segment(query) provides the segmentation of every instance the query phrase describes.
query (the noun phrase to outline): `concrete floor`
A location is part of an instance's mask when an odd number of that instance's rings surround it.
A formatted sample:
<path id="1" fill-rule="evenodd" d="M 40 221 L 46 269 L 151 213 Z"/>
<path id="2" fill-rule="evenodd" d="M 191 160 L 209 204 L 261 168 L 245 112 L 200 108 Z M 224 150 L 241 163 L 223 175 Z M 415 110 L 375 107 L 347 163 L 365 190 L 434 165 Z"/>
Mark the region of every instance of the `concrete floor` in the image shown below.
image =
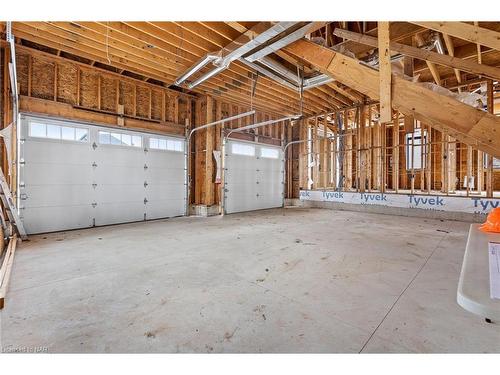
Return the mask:
<path id="1" fill-rule="evenodd" d="M 316 209 L 288 208 L 209 218 L 192 217 L 35 236 L 18 247 L 6 308 L 0 313 L 0 345 L 4 351 L 41 349 L 54 352 L 500 352 L 500 325 L 487 323 L 459 307 L 456 302 L 456 290 L 469 224 L 460 222 Z"/>

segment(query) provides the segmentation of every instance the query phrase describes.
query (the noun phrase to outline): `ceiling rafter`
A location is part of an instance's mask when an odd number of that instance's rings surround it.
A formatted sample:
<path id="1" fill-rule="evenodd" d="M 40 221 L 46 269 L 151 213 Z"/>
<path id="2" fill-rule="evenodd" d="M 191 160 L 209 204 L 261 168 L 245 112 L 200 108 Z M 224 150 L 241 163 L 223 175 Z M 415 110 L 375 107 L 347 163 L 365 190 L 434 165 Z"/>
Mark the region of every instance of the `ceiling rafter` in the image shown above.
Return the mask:
<path id="1" fill-rule="evenodd" d="M 169 81 L 172 81 L 177 73 L 177 70 L 173 71 L 175 74 L 170 74 L 167 78 L 159 71 L 155 71 L 148 70 L 144 71 L 141 71 L 141 74 L 150 75 L 154 74 L 153 78 L 158 79 L 169 79 Z M 136 69 L 140 69 L 143 67 L 139 64 L 144 63 L 144 61 L 139 61 L 131 54 L 127 50 L 128 54 L 125 56 L 129 61 L 126 65 L 133 65 Z M 123 58 L 114 48 L 110 48 L 110 55 L 114 60 L 118 59 Z M 280 98 L 280 100 L 270 97 L 265 99 L 274 102 L 278 105 L 282 104 L 284 98 Z M 156 62 L 156 63 L 151 65 L 157 69 L 161 69 L 162 67 L 161 63 Z M 99 53 L 100 48 L 94 48 L 96 45 L 90 45 L 89 48 L 93 48 L 93 52 Z M 85 45 L 89 42 L 80 38 L 79 43 Z M 219 82 L 222 84 L 229 82 L 227 80 Z M 290 103 L 289 108 L 294 108 L 293 104 Z M 108 57 L 102 55 L 105 52 L 100 51 L 102 56 L 106 58 Z M 104 44 L 100 47 L 104 50 Z M 106 59 L 105 61 L 100 62 L 107 63 Z M 72 41 L 73 44 L 78 42 Z M 59 37 L 64 38 L 60 34 Z M 53 29 L 52 32 L 56 32 Z"/>
<path id="2" fill-rule="evenodd" d="M 157 35 L 163 29 L 156 30 L 152 30 L 150 28 L 142 24 L 137 25 L 133 25 L 141 31 L 146 32 L 151 36 L 157 38 L 161 38 L 167 40 L 167 36 L 163 35 Z M 242 77 L 246 81 L 248 74 L 249 70 L 239 68 L 231 67 L 228 72 L 236 71 L 237 76 L 230 76 L 231 78 L 236 79 L 241 81 Z M 205 45 L 205 49 L 202 49 L 195 45 L 194 48 L 198 48 L 197 55 L 195 53 L 196 59 L 191 61 L 189 65 L 193 64 L 195 61 L 208 52 L 213 51 L 214 48 Z M 168 26 L 170 30 L 168 31 L 172 31 L 172 25 L 170 24 L 166 26 Z M 188 46 L 184 45 L 181 47 L 187 50 Z M 264 87 L 268 83 L 264 79 Z M 279 94 L 285 94 L 286 97 L 287 92 L 285 91 L 284 93 L 280 92 Z M 222 75 L 228 74 L 229 73 L 224 71 Z M 179 39 L 179 44 L 181 44 L 183 40 Z M 142 29 L 146 27 L 146 30 Z M 153 25 L 156 26 L 161 26 L 159 25 Z"/>
<path id="3" fill-rule="evenodd" d="M 106 57 L 102 55 L 94 55 L 88 52 L 87 52 L 64 45 L 50 39 L 46 39 L 37 33 L 34 35 L 18 31 L 16 33 L 23 39 L 36 41 L 42 44 L 55 49 L 59 49 L 68 53 L 84 57 L 90 60 L 94 60 L 103 64 L 108 64 Z M 269 101 L 261 98 L 254 98 L 253 103 L 263 109 L 281 113 L 286 112 L 290 112 L 294 113 L 298 107 L 297 103 L 292 103 L 289 105 L 282 101 L 279 106 L 269 104 Z M 248 96 L 246 93 L 242 94 L 237 91 L 230 95 L 223 93 L 218 96 L 240 102 L 248 102 Z M 126 60 L 121 62 L 113 63 L 113 65 L 125 71 L 130 70 L 130 63 Z M 166 79 L 163 77 L 157 76 L 149 71 L 144 72 L 139 69 L 133 69 L 143 75 L 150 76 L 161 81 Z M 202 86 L 207 92 L 212 92 L 220 87 L 211 83 L 207 83 Z M 120 59 L 116 58 L 114 60 L 118 61 Z"/>
<path id="4" fill-rule="evenodd" d="M 201 25 L 193 25 L 193 23 L 182 23 L 181 25 L 182 27 L 186 27 L 187 29 L 192 31 L 196 30 L 197 32 L 201 32 L 204 31 L 198 27 Z M 312 89 L 304 96 L 312 98 L 311 99 L 311 100 L 319 100 L 315 97 L 315 93 Z M 238 33 L 233 33 L 232 35 L 228 35 L 226 36 L 226 40 L 231 40 L 235 39 L 238 35 Z M 289 90 L 291 90 L 282 86 L 277 85 L 277 84 L 270 80 L 275 87 L 279 87 L 280 89 Z M 212 23 L 212 29 L 216 29 L 219 25 L 219 23 Z M 245 67 L 242 67 L 245 71 L 250 72 L 251 70 Z M 320 106 L 321 105 L 321 101 L 319 101 Z M 218 32 L 222 33 L 220 30 Z"/>

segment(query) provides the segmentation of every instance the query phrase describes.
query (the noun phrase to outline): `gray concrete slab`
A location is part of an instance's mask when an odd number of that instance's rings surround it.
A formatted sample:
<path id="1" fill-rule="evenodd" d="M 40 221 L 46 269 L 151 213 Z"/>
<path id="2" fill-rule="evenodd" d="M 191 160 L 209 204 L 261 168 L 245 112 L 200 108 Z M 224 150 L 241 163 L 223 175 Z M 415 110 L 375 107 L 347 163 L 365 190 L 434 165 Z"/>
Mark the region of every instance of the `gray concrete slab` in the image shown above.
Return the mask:
<path id="1" fill-rule="evenodd" d="M 4 351 L 44 348 L 50 352 L 417 352 L 500 352 L 500 326 L 488 324 L 460 308 L 454 300 L 469 224 L 461 222 L 309 208 L 288 208 L 206 218 L 192 217 L 122 225 L 35 236 L 19 245 L 5 309 L 0 312 L 0 345 Z"/>

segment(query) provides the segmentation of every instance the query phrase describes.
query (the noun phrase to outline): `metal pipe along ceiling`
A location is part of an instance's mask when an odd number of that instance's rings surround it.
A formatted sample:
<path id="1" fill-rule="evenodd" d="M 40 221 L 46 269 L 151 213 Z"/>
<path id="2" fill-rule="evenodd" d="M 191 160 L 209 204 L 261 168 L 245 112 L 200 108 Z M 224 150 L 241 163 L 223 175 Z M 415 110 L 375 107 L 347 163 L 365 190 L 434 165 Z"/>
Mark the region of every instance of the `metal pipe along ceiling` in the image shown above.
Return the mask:
<path id="1" fill-rule="evenodd" d="M 191 89 L 218 73 L 229 67 L 230 63 L 238 59 L 242 56 L 254 50 L 264 43 L 284 32 L 298 23 L 296 22 L 280 22 L 266 30 L 258 35 L 252 40 L 233 50 L 227 55 L 223 57 L 219 56 L 215 59 L 211 61 L 215 68 L 188 85 L 188 88 Z M 205 66 L 200 63 L 196 64 L 180 77 L 188 76 L 188 77 Z M 179 78 L 177 81 L 183 82 Z M 221 53 L 224 51 L 224 48 Z"/>
<path id="2" fill-rule="evenodd" d="M 255 68 L 256 66 L 261 67 L 260 72 L 281 83 L 296 90 L 300 89 L 301 83 L 303 84 L 303 89 L 305 90 L 325 84 L 334 80 L 325 74 L 320 74 L 306 79 L 302 82 L 295 72 L 292 71 L 278 62 L 268 57 L 265 57 L 253 63 L 249 62 L 245 58 L 240 60 Z"/>
<path id="3" fill-rule="evenodd" d="M 266 121 L 253 124 L 238 128 L 233 129 L 223 138 L 228 138 L 231 133 L 235 132 L 239 132 L 256 128 L 274 124 L 282 121 L 291 120 L 295 120 L 299 119 L 302 115 L 294 115 L 292 116 L 288 116 L 281 118 L 272 120 L 268 120 Z"/>
<path id="4" fill-rule="evenodd" d="M 182 75 L 175 80 L 174 84 L 178 86 L 182 84 L 185 80 L 195 73 L 201 69 L 210 62 L 211 62 L 215 60 L 220 57 L 219 56 L 211 54 L 207 54 L 206 56 L 199 61 L 194 64 Z"/>
<path id="5" fill-rule="evenodd" d="M 271 44 L 259 50 L 259 46 L 269 41 L 298 24 L 298 22 L 280 22 L 261 33 L 252 40 L 235 49 L 225 56 L 220 56 L 224 49 L 217 54 L 208 54 L 202 59 L 196 63 L 175 81 L 175 85 L 180 85 L 188 78 L 211 62 L 214 68 L 186 86 L 191 89 L 226 69 L 234 61 L 238 59 L 246 65 L 269 78 L 285 86 L 295 90 L 305 90 L 325 84 L 334 80 L 325 74 L 320 74 L 303 80 L 297 76 L 297 74 L 273 59 L 266 56 L 303 37 L 311 28 L 312 21 L 289 34 L 275 41 Z M 244 57 L 247 54 L 255 51 L 251 55 Z"/>
<path id="6" fill-rule="evenodd" d="M 276 41 L 270 45 L 263 48 L 246 57 L 247 60 L 251 62 L 261 59 L 271 53 L 275 52 L 284 47 L 300 39 L 310 32 L 313 22 L 308 22 L 306 25 Z"/>

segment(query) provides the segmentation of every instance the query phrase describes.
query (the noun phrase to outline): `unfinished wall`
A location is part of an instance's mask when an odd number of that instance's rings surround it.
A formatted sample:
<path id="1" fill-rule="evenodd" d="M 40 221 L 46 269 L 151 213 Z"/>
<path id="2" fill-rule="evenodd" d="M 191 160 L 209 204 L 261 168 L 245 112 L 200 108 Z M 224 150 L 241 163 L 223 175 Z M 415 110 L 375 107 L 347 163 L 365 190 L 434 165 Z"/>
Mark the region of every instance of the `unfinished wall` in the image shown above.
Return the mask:
<path id="1" fill-rule="evenodd" d="M 500 169 L 494 168 L 489 156 L 423 123 L 417 122 L 412 123 L 413 129 L 406 128 L 404 117 L 396 112 L 391 123 L 380 124 L 377 119 L 377 105 L 366 105 L 360 107 L 307 119 L 301 126 L 301 139 L 310 139 L 300 145 L 300 188 L 309 190 L 320 189 L 336 189 L 344 191 L 369 192 L 387 192 L 417 194 L 436 194 L 492 197 L 500 194 Z M 419 133 L 424 135 L 420 145 L 417 137 Z"/>
<path id="2" fill-rule="evenodd" d="M 142 130 L 147 130 L 169 134 L 183 135 L 194 126 L 198 126 L 244 112 L 250 111 L 250 106 L 241 105 L 207 96 L 197 97 L 185 94 L 88 65 L 25 47 L 19 46 L 17 50 L 17 64 L 21 111 L 58 117 L 74 119 L 92 123 Z M 220 186 L 215 180 L 216 168 L 212 150 L 221 150 L 221 137 L 224 130 L 237 128 L 253 123 L 283 117 L 275 113 L 257 111 L 255 115 L 226 123 L 222 125 L 195 133 L 191 145 L 191 169 L 192 183 L 191 202 L 209 206 L 220 203 Z M 284 122 L 256 129 L 251 132 L 234 134 L 234 138 L 251 140 L 278 145 L 286 138 Z M 8 124 L 7 112 L 2 104 L 3 124 Z M 8 93 L 8 81 L 2 80 L 2 88 L 6 82 L 2 101 Z M 4 50 L 2 50 L 2 62 L 4 58 Z M 296 189 L 298 195 L 298 181 Z"/>
<path id="3" fill-rule="evenodd" d="M 91 66 L 19 46 L 17 50 L 17 65 L 21 110 L 27 112 L 77 119 L 97 123 L 183 135 L 185 131 L 185 126 L 193 121 L 192 106 L 197 97 L 178 92 Z"/>
<path id="4" fill-rule="evenodd" d="M 261 111 L 257 111 L 254 115 L 234 120 L 195 132 L 191 150 L 191 172 L 191 204 L 212 206 L 220 204 L 220 184 L 215 182 L 216 168 L 213 150 L 221 150 L 223 133 L 227 135 L 227 131 L 255 123 L 284 117 L 280 115 Z M 249 106 L 240 105 L 206 96 L 195 103 L 195 127 L 252 110 Z M 276 145 L 280 145 L 286 138 L 286 122 L 281 122 L 244 132 L 231 134 L 231 138 L 254 141 Z"/>

